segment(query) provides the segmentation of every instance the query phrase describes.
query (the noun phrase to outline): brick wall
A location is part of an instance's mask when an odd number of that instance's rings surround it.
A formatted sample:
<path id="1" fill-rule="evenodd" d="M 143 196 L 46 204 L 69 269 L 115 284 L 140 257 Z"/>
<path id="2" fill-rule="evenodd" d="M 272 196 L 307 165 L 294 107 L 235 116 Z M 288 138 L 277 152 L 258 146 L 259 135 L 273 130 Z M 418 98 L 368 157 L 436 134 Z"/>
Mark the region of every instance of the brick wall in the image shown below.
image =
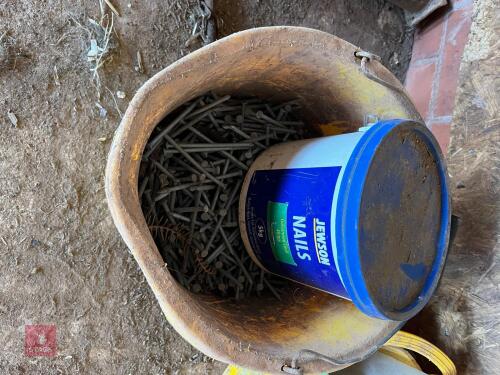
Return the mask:
<path id="1" fill-rule="evenodd" d="M 458 83 L 458 76 L 461 58 L 467 40 L 472 18 L 473 0 L 452 0 L 448 6 L 437 11 L 419 25 L 415 35 L 412 57 L 406 79 L 405 85 L 409 94 L 425 121 L 436 137 L 445 154 L 449 143 L 450 130 L 456 90 Z"/>

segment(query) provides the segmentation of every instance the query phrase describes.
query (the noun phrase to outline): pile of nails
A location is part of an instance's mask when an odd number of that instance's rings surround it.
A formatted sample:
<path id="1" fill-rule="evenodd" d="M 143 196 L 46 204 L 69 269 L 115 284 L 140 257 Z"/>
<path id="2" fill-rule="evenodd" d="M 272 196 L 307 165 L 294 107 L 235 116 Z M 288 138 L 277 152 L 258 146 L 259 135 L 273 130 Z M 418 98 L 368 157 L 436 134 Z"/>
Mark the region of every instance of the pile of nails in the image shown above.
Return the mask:
<path id="1" fill-rule="evenodd" d="M 238 222 L 239 195 L 243 179 L 248 168 L 261 151 L 274 144 L 303 137 L 304 124 L 296 118 L 300 106 L 294 101 L 277 105 L 255 98 L 236 98 L 210 93 L 186 103 L 162 120 L 153 133 L 145 149 L 139 175 L 139 194 L 143 211 L 154 239 L 169 270 L 179 283 L 194 293 L 214 294 L 238 300 L 249 296 L 270 293 L 279 299 L 285 280 L 262 271 L 247 254 L 241 238 Z"/>

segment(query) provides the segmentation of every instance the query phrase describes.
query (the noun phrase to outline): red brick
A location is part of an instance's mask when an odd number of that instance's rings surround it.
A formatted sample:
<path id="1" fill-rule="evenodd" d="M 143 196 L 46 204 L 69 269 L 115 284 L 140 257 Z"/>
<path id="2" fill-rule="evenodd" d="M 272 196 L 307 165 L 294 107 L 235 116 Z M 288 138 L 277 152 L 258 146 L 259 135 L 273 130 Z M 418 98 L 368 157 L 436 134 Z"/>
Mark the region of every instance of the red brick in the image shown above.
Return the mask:
<path id="1" fill-rule="evenodd" d="M 456 90 L 458 82 L 458 78 L 460 63 L 464 48 L 467 41 L 471 23 L 471 13 L 469 9 L 464 9 L 451 12 L 448 21 L 445 43 L 442 59 L 440 76 L 434 112 L 434 116 L 447 116 L 452 114 Z"/>
<path id="2" fill-rule="evenodd" d="M 418 30 L 415 36 L 412 55 L 412 61 L 416 61 L 419 59 L 432 57 L 438 55 L 442 35 L 446 18 L 441 16 L 430 21 L 420 28 Z"/>
<path id="3" fill-rule="evenodd" d="M 432 89 L 432 85 L 434 78 L 436 63 L 427 63 L 427 64 L 415 66 L 411 65 L 407 73 L 406 82 L 405 86 L 417 109 L 424 119 L 428 117 Z"/>
<path id="4" fill-rule="evenodd" d="M 445 123 L 434 123 L 429 127 L 436 138 L 444 154 L 446 154 L 450 139 L 450 134 L 451 126 L 449 122 Z"/>

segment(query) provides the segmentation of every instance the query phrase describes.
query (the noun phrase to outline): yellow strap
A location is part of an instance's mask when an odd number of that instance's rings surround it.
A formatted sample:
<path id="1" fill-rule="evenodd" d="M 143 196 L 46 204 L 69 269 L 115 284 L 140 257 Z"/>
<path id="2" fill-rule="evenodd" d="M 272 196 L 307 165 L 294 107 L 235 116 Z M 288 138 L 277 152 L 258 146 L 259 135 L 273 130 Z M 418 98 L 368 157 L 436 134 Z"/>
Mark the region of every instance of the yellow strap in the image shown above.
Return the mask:
<path id="1" fill-rule="evenodd" d="M 407 332 L 399 331 L 383 346 L 392 346 L 407 349 L 413 351 L 422 355 L 436 365 L 443 375 L 456 375 L 457 373 L 455 365 L 445 353 L 435 346 L 426 340 L 422 338 Z"/>
<path id="2" fill-rule="evenodd" d="M 415 359 L 409 351 L 405 349 L 392 346 L 385 346 L 379 349 L 380 353 L 387 355 L 400 362 L 408 366 L 416 369 L 421 371 L 421 368 Z"/>

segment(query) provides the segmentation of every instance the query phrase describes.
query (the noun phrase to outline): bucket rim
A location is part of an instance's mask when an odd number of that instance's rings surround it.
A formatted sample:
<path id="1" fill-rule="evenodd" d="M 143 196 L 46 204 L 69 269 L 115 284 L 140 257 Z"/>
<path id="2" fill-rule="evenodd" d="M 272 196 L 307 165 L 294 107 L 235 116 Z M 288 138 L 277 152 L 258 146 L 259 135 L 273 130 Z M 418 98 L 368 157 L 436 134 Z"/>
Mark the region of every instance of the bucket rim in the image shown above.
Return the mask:
<path id="1" fill-rule="evenodd" d="M 386 320 L 405 321 L 417 314 L 428 302 L 436 288 L 443 270 L 448 250 L 449 235 L 451 219 L 451 197 L 449 191 L 447 170 L 441 150 L 434 136 L 424 124 L 413 120 L 398 119 L 380 121 L 368 128 L 360 141 L 356 146 L 346 166 L 346 174 L 341 183 L 339 194 L 339 209 L 335 224 L 337 233 L 342 233 L 337 239 L 338 265 L 342 281 L 354 304 L 367 315 L 377 318 Z M 383 307 L 369 291 L 361 266 L 361 260 L 358 234 L 359 228 L 359 211 L 365 181 L 374 155 L 380 143 L 393 131 L 400 126 L 409 127 L 421 135 L 436 163 L 441 184 L 441 212 L 437 251 L 426 280 L 417 298 L 401 309 L 388 309 Z"/>
<path id="2" fill-rule="evenodd" d="M 226 66 L 237 57 L 249 58 L 255 55 L 271 56 L 269 50 L 276 56 L 276 48 L 280 48 L 280 59 L 308 55 L 307 62 L 316 60 L 324 67 L 322 81 L 335 83 L 339 81 L 338 74 L 333 74 L 343 67 L 351 68 L 346 76 L 351 87 L 364 90 L 376 90 L 372 97 L 351 95 L 338 99 L 347 106 L 359 103 L 359 110 L 352 118 L 356 125 L 362 123 L 364 113 L 379 113 L 378 108 L 385 108 L 382 113 L 421 119 L 409 97 L 402 91 L 395 91 L 379 85 L 368 78 L 359 70 L 359 62 L 354 56 L 356 47 L 328 33 L 302 27 L 282 26 L 271 26 L 242 31 L 223 38 L 184 57 L 155 74 L 134 95 L 114 136 L 110 147 L 105 176 L 107 201 L 114 223 L 144 275 L 166 318 L 175 330 L 188 342 L 199 350 L 216 359 L 228 363 L 236 363 L 245 367 L 266 372 L 279 372 L 284 360 L 290 361 L 293 339 L 271 351 L 259 345 L 242 351 L 240 342 L 224 327 L 225 321 L 210 319 L 200 313 L 199 305 L 191 303 L 191 295 L 177 285 L 165 265 L 147 227 L 137 196 L 137 173 L 144 147 L 153 129 L 161 118 L 188 99 L 185 93 L 212 84 L 213 76 L 228 75 L 225 70 L 216 70 L 221 66 Z M 304 336 L 313 343 L 312 349 L 319 350 L 325 354 L 334 354 L 356 362 L 368 356 L 392 336 L 401 326 L 399 322 L 368 320 L 352 308 L 355 313 L 346 314 L 345 318 L 336 318 L 335 323 L 349 331 L 345 338 L 330 334 L 333 320 L 320 317 L 319 321 L 326 324 L 314 332 L 304 331 Z M 379 62 L 373 61 L 371 68 L 379 75 L 403 89 L 395 77 Z M 304 371 L 339 368 L 319 361 L 311 361 L 304 365 Z M 333 314 L 340 310 L 335 307 L 328 310 Z M 254 74 L 252 78 L 258 82 L 262 79 Z M 325 335 L 320 337 L 311 334 L 317 332 Z M 283 329 L 290 331 L 289 327 L 284 325 Z"/>

